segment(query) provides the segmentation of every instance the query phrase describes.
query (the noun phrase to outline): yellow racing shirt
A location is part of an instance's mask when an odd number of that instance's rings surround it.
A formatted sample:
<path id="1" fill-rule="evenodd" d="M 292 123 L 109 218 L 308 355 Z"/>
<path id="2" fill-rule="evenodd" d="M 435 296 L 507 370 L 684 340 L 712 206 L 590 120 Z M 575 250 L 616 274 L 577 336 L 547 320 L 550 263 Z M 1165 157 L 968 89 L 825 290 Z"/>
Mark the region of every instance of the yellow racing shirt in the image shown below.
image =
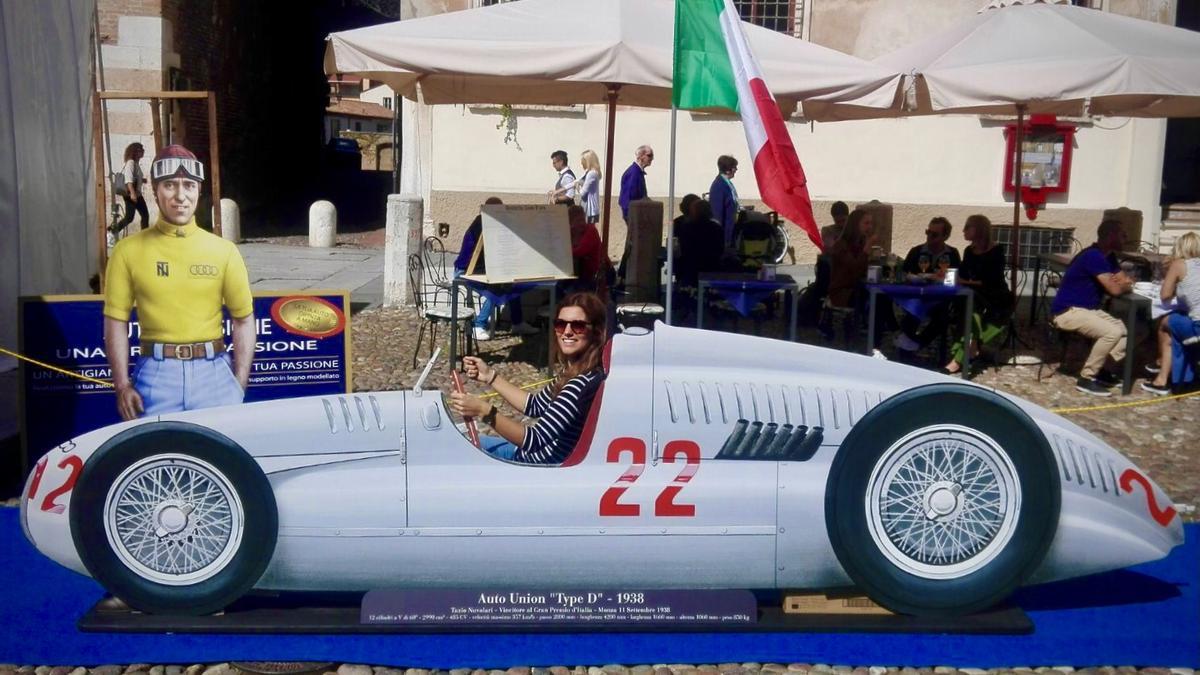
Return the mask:
<path id="1" fill-rule="evenodd" d="M 238 249 L 234 244 L 198 227 L 194 219 L 184 226 L 177 226 L 160 218 L 155 226 L 121 240 L 114 248 L 107 265 L 104 316 L 128 322 L 132 308 L 137 307 L 141 341 L 177 344 L 204 342 L 222 337 L 222 305 L 226 306 L 233 318 L 243 318 L 254 312 L 247 270 Z"/>

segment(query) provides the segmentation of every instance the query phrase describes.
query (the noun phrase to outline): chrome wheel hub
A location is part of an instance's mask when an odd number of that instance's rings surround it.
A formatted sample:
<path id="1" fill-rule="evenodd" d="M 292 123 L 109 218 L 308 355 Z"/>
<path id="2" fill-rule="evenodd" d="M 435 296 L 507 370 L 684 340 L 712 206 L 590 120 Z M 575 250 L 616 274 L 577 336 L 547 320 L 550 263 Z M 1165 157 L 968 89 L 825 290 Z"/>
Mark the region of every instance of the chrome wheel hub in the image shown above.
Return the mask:
<path id="1" fill-rule="evenodd" d="M 163 454 L 144 459 L 127 468 L 114 482 L 106 498 L 104 524 L 108 542 L 120 561 L 140 577 L 167 585 L 194 584 L 209 578 L 223 570 L 240 547 L 245 515 L 241 501 L 227 477 L 209 463 L 191 456 L 179 454 Z"/>
<path id="2" fill-rule="evenodd" d="M 1004 549 L 1014 534 L 1022 496 L 1016 470 L 1004 449 L 991 437 L 960 425 L 934 425 L 914 431 L 892 445 L 879 459 L 870 477 L 865 504 L 870 535 L 882 554 L 894 565 L 917 576 L 933 579 L 958 578 L 982 568 Z"/>

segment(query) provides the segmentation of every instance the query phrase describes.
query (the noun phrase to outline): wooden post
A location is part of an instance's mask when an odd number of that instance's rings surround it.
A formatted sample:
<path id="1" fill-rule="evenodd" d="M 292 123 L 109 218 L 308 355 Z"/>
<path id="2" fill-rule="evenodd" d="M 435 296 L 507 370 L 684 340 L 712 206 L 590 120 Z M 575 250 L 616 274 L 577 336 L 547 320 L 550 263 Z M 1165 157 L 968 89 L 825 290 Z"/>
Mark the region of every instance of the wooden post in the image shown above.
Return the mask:
<path id="1" fill-rule="evenodd" d="M 209 146 L 210 164 L 209 171 L 212 183 L 211 191 L 213 208 L 213 231 L 218 237 L 222 236 L 220 204 L 221 194 L 220 186 L 219 149 L 217 130 L 217 120 L 215 92 L 209 91 L 207 95 L 209 135 Z"/>
<path id="2" fill-rule="evenodd" d="M 604 184 L 604 192 L 602 224 L 602 249 L 607 257 L 611 209 L 611 198 L 616 108 L 618 94 L 621 84 L 611 84 L 608 88 L 608 104 Z"/>
<path id="3" fill-rule="evenodd" d="M 96 204 L 97 212 L 96 228 L 98 247 L 100 288 L 102 293 L 105 285 L 105 276 L 107 257 L 107 233 L 108 203 L 106 199 L 106 183 L 105 160 L 103 152 L 101 105 L 100 95 L 96 92 L 93 96 L 93 115 L 92 128 L 94 149 Z"/>
<path id="4" fill-rule="evenodd" d="M 160 100 L 156 98 L 151 98 L 149 102 L 151 107 L 153 128 L 152 132 L 155 155 L 156 156 L 159 150 L 163 147 L 162 122 L 160 104 Z"/>
<path id="5" fill-rule="evenodd" d="M 1015 136 L 1015 152 L 1013 172 L 1014 198 L 1014 210 L 1011 249 L 1011 267 L 1010 280 L 1011 290 L 1015 294 L 1017 290 L 1020 245 L 1019 234 L 1022 177 L 1021 166 L 1023 159 L 1023 134 L 1024 116 L 1026 108 L 1025 104 L 1017 104 L 1018 115 Z M 1036 302 L 1036 298 L 1032 298 L 1030 302 Z"/>

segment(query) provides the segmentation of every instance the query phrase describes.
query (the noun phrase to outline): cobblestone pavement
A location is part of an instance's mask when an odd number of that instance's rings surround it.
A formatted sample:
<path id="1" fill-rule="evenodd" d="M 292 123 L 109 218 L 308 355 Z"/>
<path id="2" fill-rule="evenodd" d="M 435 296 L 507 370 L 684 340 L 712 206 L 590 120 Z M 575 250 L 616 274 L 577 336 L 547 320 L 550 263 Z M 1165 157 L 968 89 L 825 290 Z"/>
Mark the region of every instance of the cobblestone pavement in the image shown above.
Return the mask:
<path id="1" fill-rule="evenodd" d="M 941 667 L 926 668 L 834 665 L 798 663 L 786 664 L 773 663 L 663 664 L 626 666 L 614 664 L 595 666 L 512 667 L 505 669 L 460 669 L 440 670 L 409 668 L 377 667 L 358 664 L 344 664 L 324 670 L 296 670 L 307 664 L 270 662 L 270 665 L 293 666 L 285 672 L 293 674 L 306 673 L 326 675 L 746 675 L 773 673 L 792 675 L 1031 675 L 1035 673 L 1053 675 L 1194 675 L 1194 670 L 1187 668 L 1138 668 L 1131 666 L 1086 668 L 1078 669 L 1064 666 L 1052 667 L 1015 667 L 992 669 Z M 246 663 L 245 671 L 230 663 L 183 665 L 102 665 L 89 668 L 69 666 L 24 666 L 0 664 L 0 675 L 238 675 L 260 672 L 254 663 Z M 315 666 L 325 666 L 329 664 L 311 664 Z"/>
<path id="2" fill-rule="evenodd" d="M 1143 405 L 1064 414 L 1071 420 L 1100 437 L 1138 464 L 1169 494 L 1187 521 L 1197 520 L 1195 506 L 1200 504 L 1200 445 L 1195 437 L 1200 429 L 1200 396 L 1163 401 L 1135 386 L 1131 395 L 1096 398 L 1074 390 L 1075 377 L 1045 367 L 1039 383 L 1037 365 L 1007 365 L 997 368 L 990 367 L 978 374 L 974 381 L 1016 395 L 1050 409 L 1102 406 L 1135 402 Z M 412 387 L 428 355 L 427 338 L 415 369 L 411 365 L 419 320 L 413 310 L 406 308 L 372 308 L 355 315 L 352 326 L 354 388 L 358 391 L 389 390 Z M 495 340 L 480 343 L 481 354 L 513 383 L 534 383 L 547 377 L 538 368 L 545 360 L 545 337 L 539 336 L 523 341 L 500 330 Z M 766 321 L 759 325 L 741 318 L 737 329 L 782 338 L 785 329 L 781 320 Z M 444 359 L 432 372 L 425 388 L 449 391 L 450 379 Z M 799 339 L 811 343 L 820 343 L 817 333 L 803 330 Z M 1041 353 L 1037 347 L 1018 350 L 1028 360 Z M 733 329 L 733 322 L 728 317 L 717 321 L 719 328 Z M 1084 355 L 1071 353 L 1067 362 L 1079 363 Z M 487 389 L 470 382 L 467 387 L 478 393 Z"/>

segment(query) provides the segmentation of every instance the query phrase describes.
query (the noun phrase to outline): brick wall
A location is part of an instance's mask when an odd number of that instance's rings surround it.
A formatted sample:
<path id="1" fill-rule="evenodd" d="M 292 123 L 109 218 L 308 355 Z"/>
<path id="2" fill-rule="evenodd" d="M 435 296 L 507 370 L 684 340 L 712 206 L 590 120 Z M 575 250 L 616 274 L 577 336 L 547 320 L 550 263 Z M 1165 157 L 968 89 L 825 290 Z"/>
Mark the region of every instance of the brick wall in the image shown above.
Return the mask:
<path id="1" fill-rule="evenodd" d="M 99 0 L 98 7 L 101 40 L 102 44 L 116 44 L 118 37 L 118 20 L 120 16 L 149 16 L 158 17 L 162 16 L 164 0 Z"/>

